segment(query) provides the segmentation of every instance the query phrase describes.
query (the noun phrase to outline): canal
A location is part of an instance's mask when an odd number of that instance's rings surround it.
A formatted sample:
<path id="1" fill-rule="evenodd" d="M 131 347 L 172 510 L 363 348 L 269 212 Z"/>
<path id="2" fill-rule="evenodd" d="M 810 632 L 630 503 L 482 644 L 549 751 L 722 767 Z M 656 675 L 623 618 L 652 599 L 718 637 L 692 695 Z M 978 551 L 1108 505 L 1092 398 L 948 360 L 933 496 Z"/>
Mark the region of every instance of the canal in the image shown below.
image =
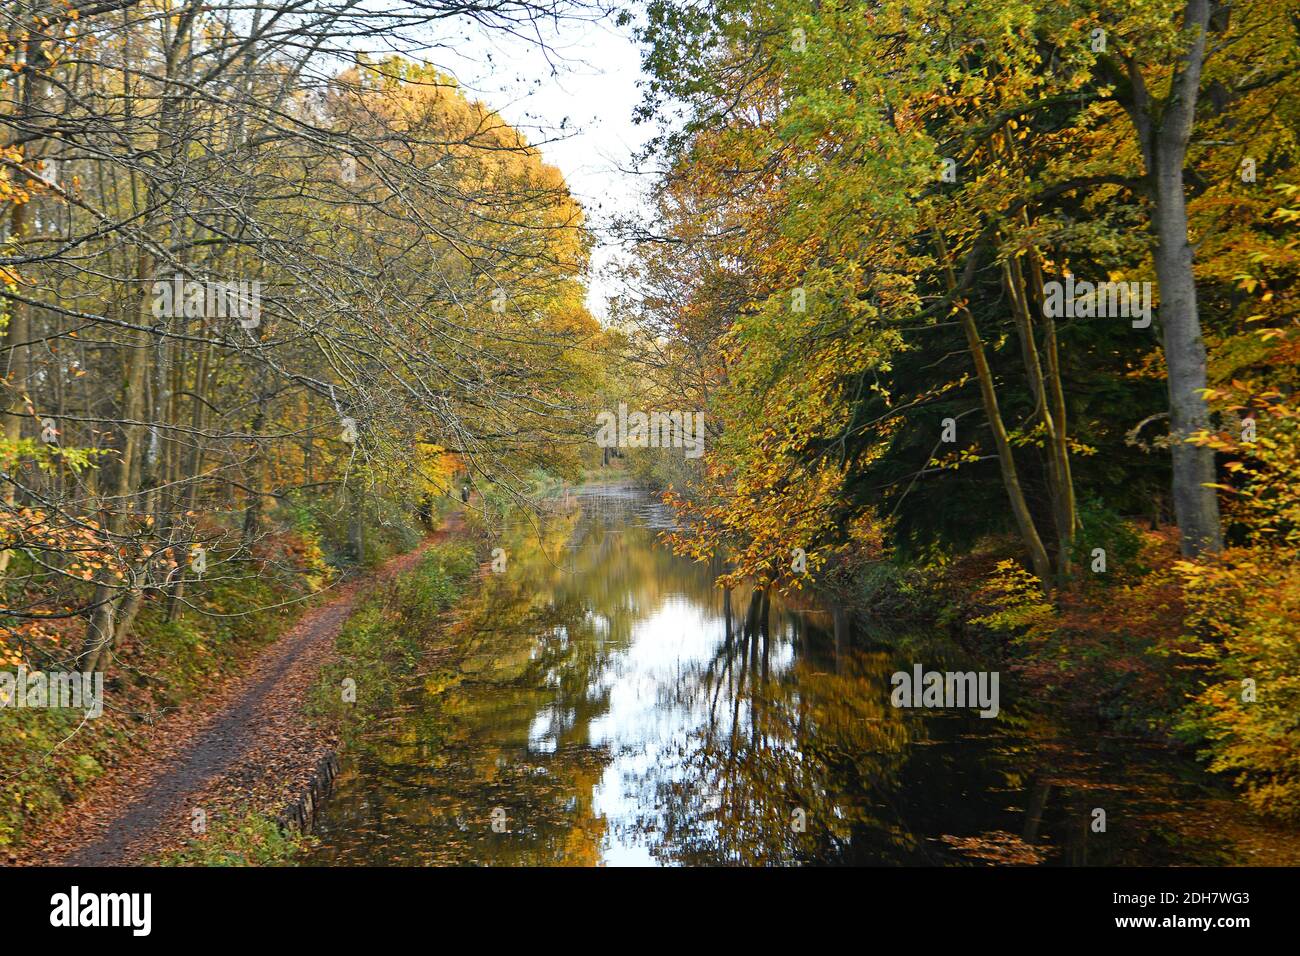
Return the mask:
<path id="1" fill-rule="evenodd" d="M 904 709 L 891 706 L 891 675 L 899 670 L 976 668 L 947 643 L 922 634 L 886 643 L 808 597 L 764 603 L 740 589 L 727 595 L 714 586 L 711 568 L 674 556 L 658 539 L 672 517 L 652 496 L 632 486 L 592 486 L 560 501 L 542 521 L 521 518 L 504 529 L 497 573 L 487 566 L 446 632 L 428 635 L 433 655 L 400 695 L 400 704 L 346 752 L 336 791 L 325 807 L 309 864 L 665 865 L 776 864 L 973 865 L 996 863 L 1063 865 L 1207 864 L 1239 862 L 1203 820 L 1221 797 L 1191 761 L 1139 742 L 1074 730 L 1017 701 L 1014 675 L 1002 674 L 998 718 L 985 720 L 969 709 Z"/>

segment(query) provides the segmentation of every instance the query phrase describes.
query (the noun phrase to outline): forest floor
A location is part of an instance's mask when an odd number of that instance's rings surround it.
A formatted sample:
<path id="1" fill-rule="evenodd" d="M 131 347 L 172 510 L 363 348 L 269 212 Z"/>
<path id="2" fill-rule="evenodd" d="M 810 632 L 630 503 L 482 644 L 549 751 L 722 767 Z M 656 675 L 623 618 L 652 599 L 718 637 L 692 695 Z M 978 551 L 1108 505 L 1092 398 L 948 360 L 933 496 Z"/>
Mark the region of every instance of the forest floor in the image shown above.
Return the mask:
<path id="1" fill-rule="evenodd" d="M 164 718 L 145 731 L 142 752 L 104 776 L 83 798 L 26 840 L 11 864 L 95 866 L 136 865 L 182 847 L 194 837 L 196 819 L 210 824 L 226 816 L 255 811 L 275 816 L 305 790 L 318 764 L 338 746 L 334 735 L 311 723 L 303 712 L 320 670 L 335 656 L 337 637 L 361 595 L 382 581 L 410 570 L 430 547 L 460 530 L 464 517 L 457 511 L 414 550 L 390 559 L 376 571 L 346 581 L 327 602 L 308 611 L 280 638 L 260 651 L 240 673 L 221 687 Z"/>

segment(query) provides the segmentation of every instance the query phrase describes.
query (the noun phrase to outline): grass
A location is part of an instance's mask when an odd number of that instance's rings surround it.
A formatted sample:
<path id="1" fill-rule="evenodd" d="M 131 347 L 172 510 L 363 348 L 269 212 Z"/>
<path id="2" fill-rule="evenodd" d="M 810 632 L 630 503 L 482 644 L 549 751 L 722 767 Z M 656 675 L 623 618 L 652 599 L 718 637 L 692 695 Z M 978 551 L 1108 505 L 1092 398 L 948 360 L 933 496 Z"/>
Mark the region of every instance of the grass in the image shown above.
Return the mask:
<path id="1" fill-rule="evenodd" d="M 314 842 L 310 836 L 282 831 L 274 819 L 259 813 L 249 813 L 236 820 L 217 822 L 204 836 L 191 840 L 182 849 L 156 857 L 151 863 L 164 866 L 221 866 L 230 867 L 291 865 L 295 856 Z"/>
<path id="2" fill-rule="evenodd" d="M 458 600 L 477 563 L 472 545 L 456 540 L 430 548 L 415 568 L 391 581 L 356 609 L 342 629 L 338 641 L 338 660 L 325 667 L 312 693 L 312 715 L 339 728 L 345 743 L 378 716 L 390 710 L 407 677 L 414 672 L 427 646 L 428 637 L 443 613 Z"/>

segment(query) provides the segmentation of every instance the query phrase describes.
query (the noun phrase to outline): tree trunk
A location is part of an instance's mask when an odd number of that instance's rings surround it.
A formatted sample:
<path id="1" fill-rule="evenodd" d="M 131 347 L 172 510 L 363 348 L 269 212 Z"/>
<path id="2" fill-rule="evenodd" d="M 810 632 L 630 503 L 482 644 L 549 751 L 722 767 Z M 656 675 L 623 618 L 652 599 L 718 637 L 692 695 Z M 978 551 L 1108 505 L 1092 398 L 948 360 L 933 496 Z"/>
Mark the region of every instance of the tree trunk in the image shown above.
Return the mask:
<path id="1" fill-rule="evenodd" d="M 1154 258 L 1160 294 L 1159 312 L 1167 367 L 1172 443 L 1172 494 L 1183 554 L 1193 557 L 1223 548 L 1216 490 L 1207 486 L 1216 481 L 1214 451 L 1187 443 L 1190 434 L 1210 426 L 1209 410 L 1202 391 L 1207 387 L 1206 352 L 1199 321 L 1192 248 L 1189 241 L 1184 184 L 1184 165 L 1193 127 L 1210 17 L 1210 0 L 1187 0 L 1182 26 L 1191 32 L 1191 41 L 1171 80 L 1169 95 L 1162 108 L 1153 105 L 1137 62 L 1128 60 L 1129 108 L 1142 150 L 1154 210 L 1152 223 L 1157 245 Z"/>
<path id="2" fill-rule="evenodd" d="M 1078 527 L 1077 507 L 1069 455 L 1067 420 L 1055 323 L 1044 307 L 1044 284 L 1042 264 L 1037 248 L 1030 246 L 1024 257 L 1027 270 L 1014 258 L 1008 261 L 1006 274 L 1013 309 L 1018 309 L 1016 318 L 1025 354 L 1026 369 L 1047 436 L 1048 464 L 1054 526 L 1057 532 L 1057 575 L 1062 582 L 1071 575 L 1074 534 Z M 1020 162 L 1014 138 L 1004 126 L 1002 140 L 1007 163 L 1025 174 L 1029 172 Z M 1043 330 L 1041 362 L 1035 331 L 1035 309 Z M 1018 216 L 1021 226 L 1028 232 L 1031 222 L 1027 208 L 1021 207 Z"/>
<path id="3" fill-rule="evenodd" d="M 364 507 L 361 495 L 355 486 L 357 479 L 353 478 L 353 483 L 348 485 L 347 491 L 349 506 L 349 538 L 350 548 L 357 564 L 364 565 L 366 556 L 365 527 Z"/>
<path id="4" fill-rule="evenodd" d="M 1037 251 L 1032 251 L 1029 257 L 1031 290 L 1043 328 L 1043 344 L 1049 400 L 1056 431 L 1053 452 L 1060 484 L 1060 494 L 1056 519 L 1061 535 L 1058 571 L 1064 575 L 1069 573 L 1074 534 L 1078 528 L 1077 499 L 1073 484 L 1068 442 L 1068 426 L 1055 322 L 1043 307 L 1044 297 L 1042 266 Z"/>
<path id="5" fill-rule="evenodd" d="M 5 393 L 3 397 L 3 437 L 10 442 L 17 442 L 21 437 L 23 420 L 26 414 L 25 400 L 30 374 L 29 343 L 31 336 L 29 308 L 26 304 L 10 301 L 9 318 L 0 342 L 7 360 L 5 372 Z M 47 94 L 47 84 L 42 75 L 49 62 L 45 47 L 36 40 L 40 30 L 32 24 L 33 39 L 25 45 L 25 58 L 29 67 L 22 75 L 20 125 L 36 126 L 37 111 Z M 28 230 L 33 199 L 13 204 L 10 235 L 17 241 L 23 241 Z M 17 503 L 17 478 L 21 463 L 14 464 L 15 481 L 6 482 L 3 491 L 5 509 L 12 509 Z M 40 155 L 43 136 L 26 147 L 25 158 L 29 164 Z M 0 574 L 7 570 L 12 557 L 11 550 L 0 551 Z"/>
<path id="6" fill-rule="evenodd" d="M 1030 558 L 1032 567 L 1044 590 L 1050 588 L 1053 576 L 1051 563 L 1035 525 L 1021 486 L 1007 432 L 1001 415 L 991 371 L 988 365 L 974 318 L 963 301 L 956 301 L 954 306 L 965 335 L 977 376 L 986 417 L 993 434 L 1003 481 L 1019 532 Z M 958 289 L 956 275 L 941 230 L 936 226 L 934 232 L 949 292 L 954 294 Z"/>
<path id="7" fill-rule="evenodd" d="M 1008 259 L 1003 266 L 1003 276 L 1014 319 L 1030 389 L 1035 401 L 1034 413 L 1043 429 L 1047 453 L 1048 486 L 1053 518 L 1058 539 L 1057 573 L 1063 578 L 1068 575 L 1070 529 L 1062 520 L 1064 495 L 1060 465 L 1055 453 L 1057 445 L 1057 427 L 1047 399 L 1048 388 L 1038 350 L 1023 272 L 1018 259 Z"/>
<path id="8" fill-rule="evenodd" d="M 1190 556 L 1222 550 L 1222 542 L 1217 494 L 1210 485 L 1216 481 L 1214 450 L 1188 443 L 1191 434 L 1210 428 L 1209 410 L 1202 391 L 1207 388 L 1207 356 L 1200 325 L 1193 269 L 1193 252 L 1187 237 L 1187 222 L 1183 184 L 1183 148 L 1173 158 L 1158 150 L 1155 222 L 1158 245 L 1155 255 L 1156 271 L 1160 289 L 1160 313 L 1168 375 L 1173 460 L 1172 494 L 1183 554 Z"/>
<path id="9" fill-rule="evenodd" d="M 28 376 L 28 342 L 30 338 L 26 304 L 11 302 L 8 321 L 0 342 L 8 361 L 5 378 L 3 417 L 3 436 L 8 443 L 15 443 L 22 438 L 22 423 L 25 416 L 24 398 Z M 14 206 L 11 219 L 13 236 L 21 238 L 26 231 L 28 203 L 19 203 Z M 4 510 L 11 510 L 16 506 L 19 463 L 15 462 L 13 480 L 6 481 L 3 491 Z M 0 553 L 0 574 L 7 570 L 13 551 L 3 549 Z"/>

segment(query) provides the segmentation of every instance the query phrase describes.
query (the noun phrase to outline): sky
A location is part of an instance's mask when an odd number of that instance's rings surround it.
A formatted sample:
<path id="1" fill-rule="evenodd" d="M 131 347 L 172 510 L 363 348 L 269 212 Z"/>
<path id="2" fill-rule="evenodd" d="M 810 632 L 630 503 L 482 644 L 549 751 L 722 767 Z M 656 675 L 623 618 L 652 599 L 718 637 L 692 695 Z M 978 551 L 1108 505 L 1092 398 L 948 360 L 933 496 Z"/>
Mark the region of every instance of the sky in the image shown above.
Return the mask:
<path id="1" fill-rule="evenodd" d="M 640 210 L 649 179 L 631 172 L 635 154 L 653 133 L 653 126 L 633 124 L 632 115 L 642 96 L 637 85 L 641 75 L 639 48 L 632 38 L 632 26 L 618 27 L 609 19 L 599 23 L 571 24 L 545 35 L 549 53 L 534 43 L 497 33 L 477 35 L 463 47 L 463 57 L 454 49 L 441 49 L 437 64 L 450 68 L 467 93 L 497 110 L 505 121 L 539 144 L 544 159 L 561 170 L 571 190 L 588 211 L 588 221 L 596 236 L 587 303 L 594 316 L 605 318 L 607 298 L 618 290 L 608 276 L 601 276 L 619 252 L 606 227 L 611 216 L 633 214 Z"/>

